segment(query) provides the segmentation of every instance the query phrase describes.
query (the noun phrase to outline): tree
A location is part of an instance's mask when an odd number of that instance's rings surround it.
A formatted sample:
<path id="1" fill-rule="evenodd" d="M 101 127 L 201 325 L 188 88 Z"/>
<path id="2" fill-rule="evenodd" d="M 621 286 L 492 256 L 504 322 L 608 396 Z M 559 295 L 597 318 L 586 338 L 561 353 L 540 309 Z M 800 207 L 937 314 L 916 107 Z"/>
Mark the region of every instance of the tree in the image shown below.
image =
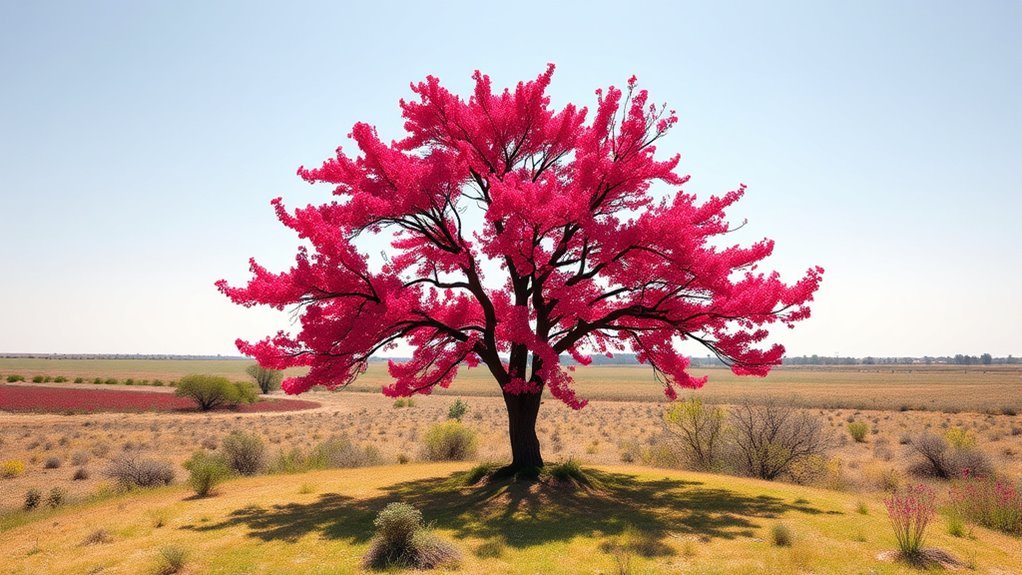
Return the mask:
<path id="1" fill-rule="evenodd" d="M 250 383 L 232 383 L 226 377 L 202 375 L 188 375 L 181 378 L 175 391 L 175 395 L 192 399 L 201 411 L 207 411 L 224 406 L 232 406 L 241 403 L 252 403 L 256 401 L 257 397 Z"/>
<path id="2" fill-rule="evenodd" d="M 250 260 L 251 279 L 241 288 L 220 280 L 217 287 L 238 305 L 296 306 L 302 324 L 298 334 L 278 333 L 259 342 L 237 341 L 238 349 L 269 369 L 308 367 L 307 374 L 284 379 L 283 390 L 294 395 L 317 385 L 343 388 L 364 371 L 371 356 L 403 342 L 413 350 L 410 361 L 388 363 L 393 382 L 382 391 L 397 398 L 449 386 L 461 365 L 488 369 L 506 404 L 513 470 L 534 469 L 544 464 L 535 430 L 543 390 L 577 410 L 587 405 L 575 392 L 570 370 L 561 366 L 562 353 L 588 365 L 591 355 L 630 351 L 651 368 L 670 399 L 682 388 L 699 388 L 707 379 L 688 374 L 689 359 L 677 350 L 681 340 L 700 342 L 738 374 L 763 376 L 781 360 L 784 347 L 764 344 L 771 324 L 791 325 L 805 318 L 824 271 L 814 266 L 796 283 L 784 284 L 777 273 L 758 273 L 756 265 L 773 252 L 773 242 L 766 239 L 745 247 L 724 243 L 732 228 L 724 212 L 744 195 L 745 186 L 702 202 L 679 190 L 689 178 L 676 172 L 679 156 L 658 160 L 656 145 L 677 121 L 674 111 L 653 103 L 632 77 L 624 89 L 597 90 L 594 114 L 571 103 L 555 111 L 546 92 L 554 70 L 552 65 L 536 79 L 495 94 L 488 76 L 476 72 L 474 93 L 467 100 L 449 92 L 434 76 L 411 86 L 418 99 L 400 102 L 406 134 L 402 140 L 384 144 L 370 124 L 356 123 L 350 134 L 361 152 L 355 158 L 340 150 L 318 168 L 297 170 L 307 182 L 332 184 L 335 201 L 288 211 L 279 197 L 272 202 L 280 221 L 305 240 L 291 269 L 277 274 Z M 389 233 L 392 245 L 382 265 L 372 264 L 356 247 L 356 238 Z"/>
<path id="3" fill-rule="evenodd" d="M 279 387 L 283 378 L 283 371 L 268 369 L 257 364 L 253 364 L 246 367 L 246 372 L 255 382 L 263 394 L 267 394 Z"/>

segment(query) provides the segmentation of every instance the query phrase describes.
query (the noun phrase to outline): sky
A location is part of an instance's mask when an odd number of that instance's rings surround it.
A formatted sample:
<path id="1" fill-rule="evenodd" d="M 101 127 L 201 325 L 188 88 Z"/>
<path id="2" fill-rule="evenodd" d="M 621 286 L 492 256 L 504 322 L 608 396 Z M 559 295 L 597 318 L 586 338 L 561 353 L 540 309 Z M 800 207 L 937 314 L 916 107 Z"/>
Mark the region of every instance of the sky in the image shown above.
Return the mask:
<path id="1" fill-rule="evenodd" d="M 693 177 L 685 190 L 703 198 L 747 184 L 747 195 L 730 215 L 750 222 L 735 239 L 746 243 L 770 236 L 777 246 L 767 265 L 793 280 L 814 264 L 827 270 L 810 320 L 777 335 L 791 355 L 910 356 L 964 354 L 1022 355 L 1022 185 L 1017 172 L 1022 163 L 1022 2 L 863 1 L 859 2 L 568 2 L 464 3 L 52 2 L 1 1 L 0 12 L 0 352 L 235 354 L 234 338 L 257 338 L 292 325 L 288 314 L 233 306 L 213 287 L 215 280 L 245 281 L 249 256 L 275 271 L 291 266 L 298 241 L 275 218 L 268 201 L 281 195 L 291 207 L 329 200 L 329 187 L 310 187 L 294 175 L 298 165 L 316 166 L 342 144 L 355 121 L 374 123 L 385 140 L 402 137 L 398 99 L 412 97 L 408 84 L 432 74 L 466 97 L 476 68 L 504 87 L 539 75 L 550 61 L 558 66 L 550 91 L 555 108 L 570 102 L 593 107 L 595 88 L 624 84 L 633 73 L 655 101 L 669 103 L 681 120 L 659 149 L 682 155 L 681 171 Z"/>

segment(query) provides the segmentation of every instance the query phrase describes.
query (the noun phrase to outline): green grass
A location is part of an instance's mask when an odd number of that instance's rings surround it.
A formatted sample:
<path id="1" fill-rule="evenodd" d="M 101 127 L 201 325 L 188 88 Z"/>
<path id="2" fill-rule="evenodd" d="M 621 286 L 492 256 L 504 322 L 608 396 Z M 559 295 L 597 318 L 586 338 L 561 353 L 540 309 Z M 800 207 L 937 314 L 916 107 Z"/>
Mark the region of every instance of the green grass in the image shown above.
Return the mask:
<path id="1" fill-rule="evenodd" d="M 598 488 L 582 488 L 506 480 L 466 485 L 467 463 L 444 463 L 311 472 L 301 476 L 265 476 L 227 481 L 216 498 L 194 500 L 185 486 L 136 493 L 56 511 L 44 512 L 3 528 L 5 573 L 84 573 L 102 567 L 105 572 L 138 572 L 138 566 L 157 564 L 161 549 L 171 546 L 188 551 L 188 573 L 334 574 L 357 573 L 373 531 L 372 520 L 390 502 L 401 501 L 419 508 L 438 536 L 459 546 L 464 557 L 459 573 L 612 573 L 625 552 L 632 573 L 917 573 L 911 566 L 876 560 L 877 553 L 895 547 L 885 516 L 856 514 L 857 497 L 847 494 L 739 478 L 632 467 L 587 468 Z M 962 557 L 974 558 L 981 572 L 1018 572 L 1022 567 L 1017 538 L 979 530 L 975 540 L 954 538 L 936 529 L 929 534 L 928 543 Z M 780 522 L 792 527 L 798 535 L 789 547 L 771 544 L 771 529 Z M 112 542 L 82 548 L 77 544 L 98 528 L 112 533 Z M 318 487 L 313 493 L 296 487 L 310 481 Z M 157 527 L 151 516 L 156 511 L 164 518 Z"/>

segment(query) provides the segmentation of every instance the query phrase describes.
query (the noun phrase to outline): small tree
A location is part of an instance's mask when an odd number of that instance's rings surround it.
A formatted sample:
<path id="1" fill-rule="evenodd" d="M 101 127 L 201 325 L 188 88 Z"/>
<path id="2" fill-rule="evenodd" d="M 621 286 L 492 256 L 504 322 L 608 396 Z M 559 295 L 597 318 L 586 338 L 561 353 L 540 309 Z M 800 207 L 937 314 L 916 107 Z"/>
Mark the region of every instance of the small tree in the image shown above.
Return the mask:
<path id="1" fill-rule="evenodd" d="M 664 414 L 664 420 L 668 433 L 680 446 L 688 463 L 701 470 L 715 469 L 718 465 L 725 418 L 724 411 L 716 406 L 708 406 L 698 399 L 690 399 L 671 406 Z"/>
<path id="2" fill-rule="evenodd" d="M 267 394 L 274 390 L 279 388 L 283 377 L 282 371 L 265 368 L 257 364 L 252 364 L 246 368 L 246 372 L 255 382 L 263 394 Z"/>
<path id="3" fill-rule="evenodd" d="M 449 407 L 448 415 L 448 419 L 461 421 L 468 409 L 468 405 L 459 398 Z"/>
<path id="4" fill-rule="evenodd" d="M 181 379 L 175 392 L 177 396 L 187 397 L 195 401 L 200 410 L 205 411 L 228 405 L 236 405 L 243 402 L 250 403 L 257 399 L 249 384 L 231 383 L 226 377 L 203 375 L 188 375 Z"/>

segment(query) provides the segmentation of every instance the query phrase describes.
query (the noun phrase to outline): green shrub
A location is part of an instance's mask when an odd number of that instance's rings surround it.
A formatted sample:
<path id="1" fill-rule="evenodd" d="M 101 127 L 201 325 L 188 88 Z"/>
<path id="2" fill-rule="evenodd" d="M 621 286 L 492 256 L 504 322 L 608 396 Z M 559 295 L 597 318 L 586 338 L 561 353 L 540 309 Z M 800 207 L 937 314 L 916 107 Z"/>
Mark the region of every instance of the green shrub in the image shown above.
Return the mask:
<path id="1" fill-rule="evenodd" d="M 254 475 L 266 469 L 266 449 L 264 443 L 258 436 L 238 431 L 233 431 L 222 440 L 222 452 L 228 466 L 235 472 L 241 475 Z"/>
<path id="2" fill-rule="evenodd" d="M 186 550 L 180 547 L 174 546 L 168 546 L 161 548 L 156 567 L 154 571 L 154 575 L 173 575 L 182 571 L 187 562 L 188 554 Z"/>
<path id="3" fill-rule="evenodd" d="M 152 381 L 152 385 L 155 386 L 161 387 L 165 385 L 163 381 L 159 379 L 156 379 Z"/>
<path id="4" fill-rule="evenodd" d="M 212 493 L 216 486 L 230 477 L 232 470 L 223 457 L 212 456 L 203 451 L 196 451 L 184 465 L 185 469 L 189 471 L 189 484 L 195 492 L 198 497 L 207 497 Z"/>
<path id="5" fill-rule="evenodd" d="M 19 476 L 23 474 L 25 470 L 25 464 L 20 460 L 15 460 L 7 460 L 0 464 L 0 478 L 7 479 L 11 479 Z"/>
<path id="6" fill-rule="evenodd" d="M 103 380 L 100 378 L 98 377 L 93 379 L 92 383 L 97 385 L 103 383 Z"/>
<path id="7" fill-rule="evenodd" d="M 79 384 L 84 383 L 85 379 L 81 377 L 77 377 L 74 379 L 74 383 Z"/>
<path id="8" fill-rule="evenodd" d="M 402 408 L 406 407 L 407 403 L 405 398 L 399 398 L 394 401 L 393 407 L 396 408 Z"/>
<path id="9" fill-rule="evenodd" d="M 548 465 L 544 467 L 543 472 L 559 482 L 569 482 L 584 485 L 590 484 L 589 478 L 576 459 L 570 458 L 563 463 Z"/>
<path id="10" fill-rule="evenodd" d="M 105 384 L 110 385 L 114 385 L 118 384 L 118 379 L 114 378 L 107 378 L 104 382 Z"/>
<path id="11" fill-rule="evenodd" d="M 365 567 L 373 569 L 383 569 L 393 566 L 410 567 L 420 569 L 427 569 L 456 562 L 461 558 L 457 549 L 450 544 L 438 538 L 423 526 L 422 513 L 408 504 L 400 503 L 391 503 L 380 512 L 374 522 L 376 532 L 363 562 Z"/>
<path id="12" fill-rule="evenodd" d="M 976 447 L 976 439 L 974 434 L 970 431 L 957 427 L 952 427 L 946 431 L 944 436 L 946 441 L 951 448 L 960 450 L 969 449 Z"/>
<path id="13" fill-rule="evenodd" d="M 863 422 L 853 422 L 848 424 L 847 428 L 851 437 L 852 437 L 855 442 L 860 443 L 864 443 L 868 430 L 868 426 Z"/>
<path id="14" fill-rule="evenodd" d="M 189 375 L 182 378 L 175 392 L 177 396 L 186 397 L 195 401 L 200 410 L 205 411 L 224 406 L 232 406 L 241 403 L 253 403 L 257 397 L 251 385 L 242 383 L 232 383 L 225 376 Z"/>
<path id="15" fill-rule="evenodd" d="M 128 378 L 123 381 L 124 385 L 132 386 L 135 385 L 135 380 L 132 378 Z"/>
<path id="16" fill-rule="evenodd" d="M 703 471 L 714 470 L 720 467 L 721 454 L 725 425 L 725 413 L 720 407 L 706 405 L 701 400 L 693 398 L 673 403 L 663 414 L 666 432 L 680 448 L 681 456 L 690 467 Z M 671 451 L 669 442 L 663 441 L 659 449 L 661 457 L 668 460 L 678 458 L 662 452 Z"/>
<path id="17" fill-rule="evenodd" d="M 56 383 L 63 383 L 68 381 L 66 377 L 62 376 L 56 376 L 53 381 Z"/>
<path id="18" fill-rule="evenodd" d="M 38 507 L 42 500 L 42 494 L 37 488 L 31 488 L 26 493 L 23 508 L 30 511 Z"/>
<path id="19" fill-rule="evenodd" d="M 312 456 L 316 468 L 354 468 L 381 464 L 383 459 L 378 448 L 371 445 L 359 446 L 345 436 L 335 436 L 324 441 L 314 449 Z"/>
<path id="20" fill-rule="evenodd" d="M 7 382 L 10 383 L 20 382 L 24 382 L 25 380 L 24 376 L 18 375 L 8 375 L 6 379 Z"/>
<path id="21" fill-rule="evenodd" d="M 37 375 L 32 378 L 32 382 L 35 383 L 43 383 L 45 379 L 45 377 L 41 375 Z"/>
<path id="22" fill-rule="evenodd" d="M 449 407 L 447 419 L 461 421 L 468 409 L 468 405 L 459 398 Z"/>
<path id="23" fill-rule="evenodd" d="M 794 541 L 794 535 L 791 529 L 786 525 L 782 523 L 776 523 L 771 528 L 771 542 L 776 546 L 783 547 L 787 547 L 792 545 Z"/>
<path id="24" fill-rule="evenodd" d="M 423 446 L 423 458 L 430 461 L 458 461 L 468 459 L 475 455 L 478 441 L 476 433 L 459 422 L 453 420 L 449 420 L 430 427 L 425 434 Z"/>

